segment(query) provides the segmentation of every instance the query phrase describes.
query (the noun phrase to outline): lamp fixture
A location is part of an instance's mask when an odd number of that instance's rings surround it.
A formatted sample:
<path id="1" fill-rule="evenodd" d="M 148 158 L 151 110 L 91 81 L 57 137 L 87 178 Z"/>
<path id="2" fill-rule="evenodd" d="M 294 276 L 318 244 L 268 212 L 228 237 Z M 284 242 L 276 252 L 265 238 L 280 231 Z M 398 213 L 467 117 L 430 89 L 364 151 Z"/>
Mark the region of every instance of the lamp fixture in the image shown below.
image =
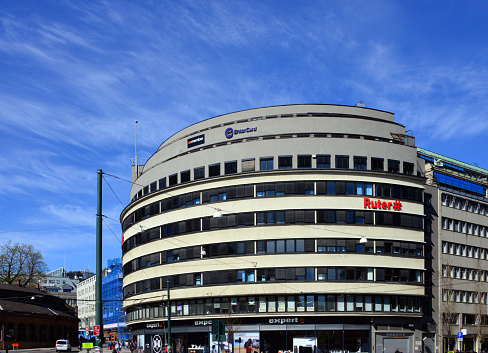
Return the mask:
<path id="1" fill-rule="evenodd" d="M 213 218 L 221 218 L 223 216 L 221 212 L 221 211 L 222 210 L 217 208 L 215 213 L 213 214 Z"/>

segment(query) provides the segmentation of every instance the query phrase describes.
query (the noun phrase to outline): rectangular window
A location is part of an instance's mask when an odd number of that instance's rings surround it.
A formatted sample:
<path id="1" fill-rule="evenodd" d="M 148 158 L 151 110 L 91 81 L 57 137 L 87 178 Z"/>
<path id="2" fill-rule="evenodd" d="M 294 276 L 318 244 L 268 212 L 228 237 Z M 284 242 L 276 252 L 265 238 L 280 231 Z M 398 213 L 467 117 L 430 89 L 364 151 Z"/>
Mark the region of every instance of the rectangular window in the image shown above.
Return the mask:
<path id="1" fill-rule="evenodd" d="M 310 155 L 298 155 L 298 157 L 297 164 L 298 168 L 311 168 L 312 160 L 312 156 Z"/>
<path id="2" fill-rule="evenodd" d="M 169 181 L 169 186 L 176 185 L 177 183 L 178 176 L 177 174 L 173 174 L 168 177 Z"/>
<path id="3" fill-rule="evenodd" d="M 403 174 L 413 175 L 414 173 L 414 164 L 412 163 L 407 162 L 403 162 Z"/>
<path id="4" fill-rule="evenodd" d="M 291 169 L 292 167 L 292 156 L 279 156 L 278 159 L 278 168 L 281 169 Z"/>
<path id="5" fill-rule="evenodd" d="M 190 170 L 185 170 L 187 171 L 182 171 L 180 174 L 181 183 L 190 181 Z"/>
<path id="6" fill-rule="evenodd" d="M 317 155 L 316 159 L 317 163 L 317 168 L 322 169 L 326 169 L 330 168 L 330 155 Z"/>
<path id="7" fill-rule="evenodd" d="M 260 158 L 260 170 L 273 170 L 273 158 L 271 157 L 263 157 L 265 158 Z"/>
<path id="8" fill-rule="evenodd" d="M 241 163 L 241 166 L 242 172 L 248 172 L 255 171 L 255 160 L 254 158 L 252 159 L 243 159 Z"/>
<path id="9" fill-rule="evenodd" d="M 335 168 L 342 169 L 349 169 L 349 156 L 342 156 L 338 155 L 340 156 L 336 156 L 336 161 Z"/>
<path id="10" fill-rule="evenodd" d="M 201 179 L 205 177 L 205 169 L 204 167 L 200 167 L 198 168 L 194 168 L 194 180 L 196 180 Z"/>
<path id="11" fill-rule="evenodd" d="M 290 312 L 295 312 L 295 297 L 293 296 L 288 296 L 287 299 L 287 311 Z"/>
<path id="12" fill-rule="evenodd" d="M 400 163 L 398 160 L 394 160 L 388 159 L 388 172 L 397 173 L 401 172 L 400 171 Z"/>
<path id="13" fill-rule="evenodd" d="M 372 157 L 371 160 L 371 170 L 376 171 L 384 171 L 384 160 L 385 159 Z"/>
<path id="14" fill-rule="evenodd" d="M 237 173 L 237 161 L 232 161 L 228 162 L 225 162 L 225 174 L 232 174 Z"/>
<path id="15" fill-rule="evenodd" d="M 367 157 L 358 156 L 354 156 L 354 169 L 362 170 L 366 170 L 367 168 Z"/>
<path id="16" fill-rule="evenodd" d="M 219 176 L 220 174 L 220 163 L 212 165 L 209 165 L 209 177 Z"/>
<path id="17" fill-rule="evenodd" d="M 158 185 L 158 189 L 160 190 L 166 188 L 166 178 L 161 178 L 160 180 L 159 178 Z"/>

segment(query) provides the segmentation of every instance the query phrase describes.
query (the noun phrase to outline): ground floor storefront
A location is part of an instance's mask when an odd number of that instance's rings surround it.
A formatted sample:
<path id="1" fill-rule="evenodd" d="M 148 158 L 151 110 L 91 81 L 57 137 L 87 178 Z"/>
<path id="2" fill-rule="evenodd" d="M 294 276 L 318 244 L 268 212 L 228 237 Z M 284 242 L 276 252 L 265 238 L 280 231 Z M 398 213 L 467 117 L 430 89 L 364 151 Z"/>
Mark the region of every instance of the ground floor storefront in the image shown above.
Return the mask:
<path id="1" fill-rule="evenodd" d="M 422 335 L 420 331 L 416 330 L 413 323 L 382 324 L 371 322 L 371 318 L 340 318 L 294 317 L 244 318 L 226 323 L 226 335 L 219 338 L 212 335 L 212 320 L 188 320 L 171 322 L 171 339 L 174 353 L 313 353 L 339 353 L 358 352 L 381 353 L 395 353 L 396 348 L 404 353 L 421 353 Z M 132 324 L 132 336 L 136 339 L 141 350 L 145 353 L 162 353 L 167 343 L 167 321 L 162 321 L 147 323 Z"/>

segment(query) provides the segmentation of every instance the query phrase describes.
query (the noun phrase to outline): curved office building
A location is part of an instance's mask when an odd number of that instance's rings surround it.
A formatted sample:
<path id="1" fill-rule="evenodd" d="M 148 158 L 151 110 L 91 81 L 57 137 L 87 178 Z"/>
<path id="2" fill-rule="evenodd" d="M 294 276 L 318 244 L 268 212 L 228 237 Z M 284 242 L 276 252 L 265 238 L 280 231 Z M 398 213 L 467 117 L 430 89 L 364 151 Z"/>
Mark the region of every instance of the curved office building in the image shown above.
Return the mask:
<path id="1" fill-rule="evenodd" d="M 311 352 L 394 352 L 396 347 L 407 353 L 417 352 L 421 349 L 425 294 L 424 204 L 424 179 L 420 174 L 414 138 L 405 134 L 405 126 L 395 122 L 392 113 L 359 107 L 311 104 L 264 107 L 222 115 L 199 122 L 176 133 L 165 141 L 144 165 L 135 167 L 130 203 L 121 214 L 123 233 L 124 309 L 133 335 L 142 343 L 156 346 L 167 339 L 168 323 L 165 307 L 170 294 L 172 344 L 175 352 L 185 352 L 193 346 L 211 347 L 217 345 L 211 331 L 213 319 L 225 321 L 227 335 L 219 347 L 224 351 L 245 352 L 244 345 L 250 338 L 255 352 L 276 353 L 280 351 Z"/>

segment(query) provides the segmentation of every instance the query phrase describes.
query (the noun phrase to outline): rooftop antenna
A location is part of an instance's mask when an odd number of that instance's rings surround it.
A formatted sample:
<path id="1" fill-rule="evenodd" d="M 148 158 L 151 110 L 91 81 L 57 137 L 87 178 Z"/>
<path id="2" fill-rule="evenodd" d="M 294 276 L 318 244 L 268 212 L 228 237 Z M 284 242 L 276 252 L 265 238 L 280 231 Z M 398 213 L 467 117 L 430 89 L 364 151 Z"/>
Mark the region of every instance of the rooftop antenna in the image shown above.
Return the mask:
<path id="1" fill-rule="evenodd" d="M 363 104 L 363 100 L 355 104 L 355 107 L 365 107 L 364 102 Z"/>
<path id="2" fill-rule="evenodd" d="M 135 163 L 136 177 L 138 177 L 138 170 L 137 153 L 137 128 L 138 120 L 135 120 L 136 127 L 135 138 Z"/>

